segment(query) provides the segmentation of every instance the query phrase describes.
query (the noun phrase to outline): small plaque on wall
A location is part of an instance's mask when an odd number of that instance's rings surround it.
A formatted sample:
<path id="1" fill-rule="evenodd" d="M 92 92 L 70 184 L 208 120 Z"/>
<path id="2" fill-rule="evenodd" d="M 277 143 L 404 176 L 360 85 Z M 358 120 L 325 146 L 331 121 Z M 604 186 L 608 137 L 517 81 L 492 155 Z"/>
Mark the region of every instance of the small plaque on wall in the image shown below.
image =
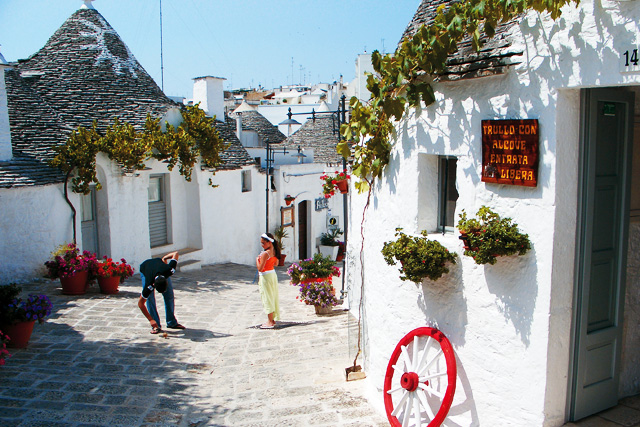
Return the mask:
<path id="1" fill-rule="evenodd" d="M 281 223 L 282 227 L 293 226 L 294 226 L 294 210 L 293 206 L 289 207 L 281 207 Z"/>
<path id="2" fill-rule="evenodd" d="M 537 187 L 537 181 L 539 158 L 539 128 L 537 119 L 527 119 L 523 120 L 482 120 L 482 182 L 533 187 Z"/>

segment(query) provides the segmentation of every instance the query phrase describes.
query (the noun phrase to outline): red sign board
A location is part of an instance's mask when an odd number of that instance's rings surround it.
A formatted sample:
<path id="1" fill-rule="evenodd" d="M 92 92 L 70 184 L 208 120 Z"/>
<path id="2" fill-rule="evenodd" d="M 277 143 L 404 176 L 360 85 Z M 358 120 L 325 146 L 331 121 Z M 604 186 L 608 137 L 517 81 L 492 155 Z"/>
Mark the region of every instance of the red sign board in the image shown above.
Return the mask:
<path id="1" fill-rule="evenodd" d="M 539 161 L 539 128 L 537 119 L 528 119 L 524 120 L 482 120 L 482 182 L 536 187 Z"/>

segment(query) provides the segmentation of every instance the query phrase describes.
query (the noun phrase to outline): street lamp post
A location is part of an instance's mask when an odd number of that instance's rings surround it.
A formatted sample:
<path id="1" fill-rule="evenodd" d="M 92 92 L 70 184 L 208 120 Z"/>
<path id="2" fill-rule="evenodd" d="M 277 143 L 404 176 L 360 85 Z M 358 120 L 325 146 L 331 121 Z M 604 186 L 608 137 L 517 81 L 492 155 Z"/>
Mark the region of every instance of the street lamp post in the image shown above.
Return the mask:
<path id="1" fill-rule="evenodd" d="M 273 165 L 275 161 L 275 154 L 277 150 L 273 149 L 269 141 L 267 139 L 266 144 L 266 154 L 265 158 L 266 174 L 266 187 L 265 191 L 266 197 L 265 207 L 266 205 L 265 220 L 265 232 L 269 232 L 269 196 L 271 187 L 273 187 L 273 177 L 272 173 Z M 288 152 L 284 147 L 282 150 L 282 154 L 287 154 Z"/>
<path id="2" fill-rule="evenodd" d="M 314 108 L 310 113 L 306 112 L 293 113 L 289 107 L 286 120 L 278 124 L 281 125 L 288 125 L 289 135 L 290 136 L 292 125 L 300 125 L 299 122 L 292 118 L 293 115 L 308 114 L 312 114 L 312 120 L 315 120 L 317 114 L 330 114 L 336 119 L 334 123 L 337 122 L 337 126 L 334 126 L 333 131 L 337 136 L 338 142 L 340 142 L 340 128 L 342 124 L 346 123 L 346 96 L 343 94 L 340 99 L 337 111 L 330 111 L 316 112 Z M 347 194 L 343 194 L 344 237 L 345 241 L 345 248 L 348 238 L 348 201 Z M 344 297 L 345 291 L 344 292 L 345 277 L 344 272 L 346 264 L 346 256 L 343 260 L 343 269 L 342 280 L 341 297 Z M 342 159 L 343 168 L 346 172 L 347 162 L 345 158 Z"/>

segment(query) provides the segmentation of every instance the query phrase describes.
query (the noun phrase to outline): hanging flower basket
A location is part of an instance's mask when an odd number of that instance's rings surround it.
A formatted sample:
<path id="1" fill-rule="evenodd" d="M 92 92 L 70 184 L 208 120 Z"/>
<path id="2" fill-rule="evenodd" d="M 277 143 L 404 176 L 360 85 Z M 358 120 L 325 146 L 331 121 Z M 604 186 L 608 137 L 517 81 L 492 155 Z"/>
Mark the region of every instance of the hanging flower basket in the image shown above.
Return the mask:
<path id="1" fill-rule="evenodd" d="M 336 186 L 339 190 L 341 194 L 347 194 L 348 192 L 348 184 L 347 180 L 339 180 L 341 181 L 336 181 Z"/>
<path id="2" fill-rule="evenodd" d="M 455 264 L 457 255 L 452 253 L 437 241 L 427 239 L 427 231 L 422 231 L 420 236 L 409 236 L 402 232 L 402 228 L 396 228 L 395 236 L 396 240 L 383 243 L 383 248 L 381 252 L 385 260 L 388 265 L 394 265 L 400 263 L 401 281 L 410 280 L 417 284 L 421 284 L 425 278 L 435 281 L 445 274 L 449 272 L 448 263 Z"/>
<path id="3" fill-rule="evenodd" d="M 350 179 L 350 175 L 347 174 L 345 169 L 345 171 L 341 172 L 336 171 L 335 174 L 324 174 L 319 178 L 324 181 L 323 186 L 323 194 L 325 198 L 329 198 L 335 195 L 336 187 L 342 194 L 346 194 L 348 191 L 348 180 Z"/>
<path id="4" fill-rule="evenodd" d="M 527 234 L 522 234 L 511 218 L 503 218 L 483 205 L 477 212 L 476 217 L 468 218 L 463 209 L 457 226 L 461 234 L 460 238 L 463 242 L 465 251 L 464 255 L 472 257 L 476 264 L 495 264 L 499 256 L 524 255 L 532 247 Z"/>
<path id="5" fill-rule="evenodd" d="M 287 196 L 286 195 L 285 200 L 287 206 L 291 205 L 291 204 L 295 199 L 296 198 L 291 196 Z"/>

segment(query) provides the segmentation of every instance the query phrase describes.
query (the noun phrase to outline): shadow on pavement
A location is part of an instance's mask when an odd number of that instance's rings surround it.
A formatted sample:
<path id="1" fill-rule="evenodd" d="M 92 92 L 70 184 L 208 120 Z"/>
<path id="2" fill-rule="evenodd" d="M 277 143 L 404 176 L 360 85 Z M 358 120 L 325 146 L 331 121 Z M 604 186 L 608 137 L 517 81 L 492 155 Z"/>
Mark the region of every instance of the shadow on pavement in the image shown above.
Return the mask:
<path id="1" fill-rule="evenodd" d="M 316 320 L 317 321 L 303 322 L 294 322 L 278 321 L 274 328 L 267 328 L 262 330 L 268 331 L 271 330 L 278 330 L 287 328 L 292 327 L 303 326 L 307 326 L 320 323 L 326 323 L 326 321 Z M 247 329 L 262 329 L 260 324 L 248 327 Z"/>

